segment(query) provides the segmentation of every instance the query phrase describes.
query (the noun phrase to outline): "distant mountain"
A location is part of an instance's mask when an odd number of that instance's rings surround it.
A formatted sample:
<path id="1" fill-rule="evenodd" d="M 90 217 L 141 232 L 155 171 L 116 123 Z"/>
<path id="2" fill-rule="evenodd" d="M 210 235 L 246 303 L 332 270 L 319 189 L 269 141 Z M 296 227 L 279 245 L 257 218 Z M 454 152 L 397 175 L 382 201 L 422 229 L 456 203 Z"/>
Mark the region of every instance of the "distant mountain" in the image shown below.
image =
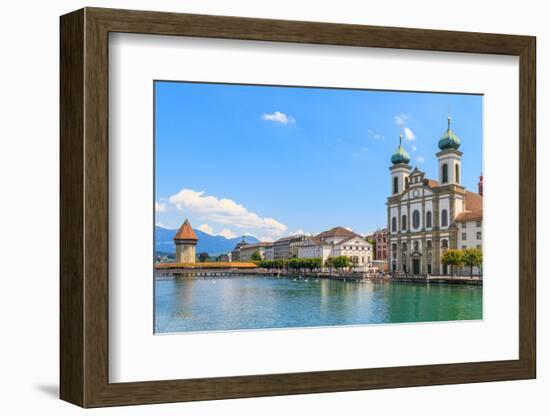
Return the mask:
<path id="1" fill-rule="evenodd" d="M 229 239 L 222 236 L 214 236 L 195 229 L 194 230 L 199 240 L 196 249 L 197 254 L 201 252 L 206 252 L 210 255 L 217 255 L 231 251 L 237 243 L 241 241 L 242 237 L 233 238 Z M 155 226 L 155 252 L 171 253 L 175 253 L 175 248 L 173 238 L 177 231 L 177 229 L 167 229 L 159 226 Z M 255 243 L 260 241 L 252 236 L 245 236 L 245 240 L 249 243 Z"/>

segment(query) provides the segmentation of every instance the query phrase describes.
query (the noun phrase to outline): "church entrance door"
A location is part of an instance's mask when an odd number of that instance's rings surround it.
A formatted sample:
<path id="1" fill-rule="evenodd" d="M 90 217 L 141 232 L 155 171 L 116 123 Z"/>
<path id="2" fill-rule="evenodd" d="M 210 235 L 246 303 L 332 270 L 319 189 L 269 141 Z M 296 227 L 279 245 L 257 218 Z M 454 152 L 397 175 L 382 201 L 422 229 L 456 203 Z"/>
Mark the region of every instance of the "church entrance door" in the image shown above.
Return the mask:
<path id="1" fill-rule="evenodd" d="M 420 273 L 420 259 L 413 259 L 412 262 L 413 274 L 415 275 L 419 275 Z"/>

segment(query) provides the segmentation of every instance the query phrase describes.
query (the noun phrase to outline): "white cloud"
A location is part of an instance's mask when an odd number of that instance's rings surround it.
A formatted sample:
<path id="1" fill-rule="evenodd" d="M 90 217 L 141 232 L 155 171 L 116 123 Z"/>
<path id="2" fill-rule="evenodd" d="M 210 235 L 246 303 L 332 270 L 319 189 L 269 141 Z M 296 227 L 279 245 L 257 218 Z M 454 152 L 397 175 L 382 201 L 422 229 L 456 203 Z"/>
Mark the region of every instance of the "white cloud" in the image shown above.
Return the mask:
<path id="1" fill-rule="evenodd" d="M 201 225 L 197 228 L 197 229 L 211 235 L 214 235 L 214 231 L 212 227 L 205 223 Z"/>
<path id="2" fill-rule="evenodd" d="M 366 147 L 362 147 L 361 150 L 363 152 L 367 152 L 368 150 L 368 148 Z"/>
<path id="3" fill-rule="evenodd" d="M 202 191 L 196 191 L 189 189 L 183 189 L 179 192 L 169 197 L 169 201 L 179 210 L 188 212 L 196 215 L 203 220 L 239 228 L 258 234 L 270 235 L 277 238 L 283 235 L 287 230 L 287 226 L 272 218 L 268 217 L 262 217 L 230 199 L 224 198 L 220 199 L 214 196 L 207 195 Z"/>
<path id="4" fill-rule="evenodd" d="M 160 213 L 165 212 L 166 212 L 167 206 L 166 208 L 166 204 L 161 202 L 161 203 L 155 201 L 155 211 Z"/>
<path id="5" fill-rule="evenodd" d="M 404 127 L 403 132 L 404 130 L 405 138 L 410 141 L 416 140 L 415 139 L 415 135 L 412 130 L 408 127 Z"/>
<path id="6" fill-rule="evenodd" d="M 271 121 L 279 123 L 286 125 L 287 124 L 292 124 L 296 123 L 296 121 L 293 117 L 281 112 L 277 111 L 276 111 L 272 113 L 266 113 L 262 114 L 262 119 L 267 121 Z"/>
<path id="7" fill-rule="evenodd" d="M 227 228 L 223 228 L 218 234 L 219 235 L 229 239 L 235 238 L 237 236 L 234 232 Z"/>
<path id="8" fill-rule="evenodd" d="M 413 144 L 411 147 L 413 151 L 416 151 L 417 149 L 416 145 Z"/>
<path id="9" fill-rule="evenodd" d="M 401 127 L 404 127 L 407 121 L 408 120 L 410 119 L 410 115 L 404 114 L 402 114 L 394 116 L 394 123 Z"/>
<path id="10" fill-rule="evenodd" d="M 394 120 L 395 124 L 399 126 L 402 131 L 403 131 L 405 139 L 409 141 L 414 141 L 416 137 L 414 133 L 411 129 L 411 128 L 407 126 L 408 120 L 411 119 L 411 116 L 406 114 L 402 114 L 394 116 Z"/>
<path id="11" fill-rule="evenodd" d="M 424 157 L 420 156 L 416 158 L 416 161 L 422 163 L 425 161 Z"/>

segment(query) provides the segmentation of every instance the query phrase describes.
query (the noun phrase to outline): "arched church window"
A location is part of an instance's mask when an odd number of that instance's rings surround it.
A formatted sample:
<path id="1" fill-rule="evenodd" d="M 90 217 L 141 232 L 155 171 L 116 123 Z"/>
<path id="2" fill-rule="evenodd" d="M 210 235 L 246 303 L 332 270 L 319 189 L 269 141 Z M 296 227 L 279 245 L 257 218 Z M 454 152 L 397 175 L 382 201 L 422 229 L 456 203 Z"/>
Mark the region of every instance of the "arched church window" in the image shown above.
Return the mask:
<path id="1" fill-rule="evenodd" d="M 402 230 L 406 230 L 407 228 L 407 219 L 406 215 L 402 215 L 402 221 L 401 226 Z"/>
<path id="2" fill-rule="evenodd" d="M 446 163 L 442 165 L 442 176 L 441 174 L 442 179 L 442 183 L 447 183 L 448 181 L 448 166 Z"/>
<path id="3" fill-rule="evenodd" d="M 448 213 L 446 209 L 443 209 L 441 213 L 441 226 L 445 227 L 448 226 Z"/>
<path id="4" fill-rule="evenodd" d="M 396 232 L 397 230 L 397 219 L 396 217 L 392 217 L 392 232 Z"/>
<path id="5" fill-rule="evenodd" d="M 457 184 L 460 183 L 460 167 L 458 163 L 456 164 L 455 165 L 455 181 Z"/>
<path id="6" fill-rule="evenodd" d="M 426 216 L 426 226 L 427 228 L 431 228 L 432 226 L 432 215 L 431 211 L 427 211 Z"/>
<path id="7" fill-rule="evenodd" d="M 416 211 L 413 211 L 413 217 L 412 219 L 413 223 L 413 227 L 414 229 L 418 229 L 420 226 L 420 213 L 418 210 L 414 210 Z"/>
<path id="8" fill-rule="evenodd" d="M 417 252 L 419 251 L 419 243 L 420 242 L 416 241 L 414 243 L 414 251 Z"/>
<path id="9" fill-rule="evenodd" d="M 444 249 L 448 248 L 448 240 L 444 239 L 441 242 L 441 247 Z"/>
<path id="10" fill-rule="evenodd" d="M 398 179 L 399 178 L 395 177 L 393 179 L 393 194 L 397 194 L 398 192 Z"/>

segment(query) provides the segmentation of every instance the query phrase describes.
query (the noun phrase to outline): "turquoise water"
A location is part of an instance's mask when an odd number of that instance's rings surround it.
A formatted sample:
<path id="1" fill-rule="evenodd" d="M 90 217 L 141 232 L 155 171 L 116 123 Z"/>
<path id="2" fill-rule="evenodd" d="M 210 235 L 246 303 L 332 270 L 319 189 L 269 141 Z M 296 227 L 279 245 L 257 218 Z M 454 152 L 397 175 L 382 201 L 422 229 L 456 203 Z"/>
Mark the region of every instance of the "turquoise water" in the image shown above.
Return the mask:
<path id="1" fill-rule="evenodd" d="M 482 320 L 482 287 L 478 286 L 384 282 L 371 282 L 339 281 L 324 279 L 303 279 L 256 276 L 197 279 L 156 279 L 155 284 L 155 329 L 156 333 L 304 327 L 460 320 Z"/>

